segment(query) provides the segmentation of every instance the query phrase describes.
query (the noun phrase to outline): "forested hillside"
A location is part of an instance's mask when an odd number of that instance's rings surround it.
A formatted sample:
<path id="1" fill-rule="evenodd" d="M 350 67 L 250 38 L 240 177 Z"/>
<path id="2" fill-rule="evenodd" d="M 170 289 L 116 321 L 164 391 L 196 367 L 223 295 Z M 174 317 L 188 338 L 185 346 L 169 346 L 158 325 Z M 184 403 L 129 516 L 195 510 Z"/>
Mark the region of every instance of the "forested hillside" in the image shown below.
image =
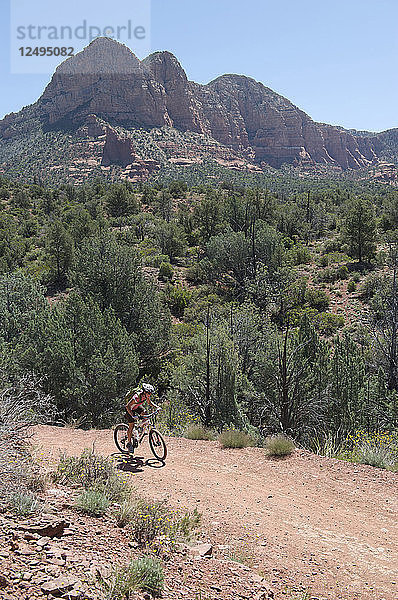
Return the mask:
<path id="1" fill-rule="evenodd" d="M 230 184 L 190 187 L 181 180 L 154 184 L 109 184 L 99 180 L 89 185 L 49 187 L 0 180 L 0 354 L 2 393 L 45 400 L 54 405 L 54 422 L 81 422 L 84 427 L 113 425 L 120 416 L 126 391 L 144 379 L 154 384 L 164 404 L 162 418 L 168 431 L 178 433 L 193 423 L 220 430 L 230 427 L 244 430 L 257 439 L 280 430 L 308 448 L 325 448 L 330 444 L 345 444 L 359 434 L 373 440 L 381 432 L 392 433 L 398 422 L 398 383 L 397 344 L 398 310 L 396 290 L 398 207 L 398 193 L 384 187 L 363 189 L 325 182 L 305 192 L 292 185 L 283 192 L 272 189 L 236 187 Z"/>

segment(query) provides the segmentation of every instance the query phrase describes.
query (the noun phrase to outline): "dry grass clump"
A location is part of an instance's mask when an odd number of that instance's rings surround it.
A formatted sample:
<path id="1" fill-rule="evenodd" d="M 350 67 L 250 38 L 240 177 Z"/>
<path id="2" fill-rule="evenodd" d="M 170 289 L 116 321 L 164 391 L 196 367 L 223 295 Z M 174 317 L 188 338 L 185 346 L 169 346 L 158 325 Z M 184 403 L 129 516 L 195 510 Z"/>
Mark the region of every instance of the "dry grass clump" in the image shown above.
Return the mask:
<path id="1" fill-rule="evenodd" d="M 137 505 L 130 497 L 121 503 L 117 509 L 115 517 L 116 517 L 116 522 L 118 527 L 122 528 L 128 525 L 134 518 L 137 509 Z"/>
<path id="2" fill-rule="evenodd" d="M 44 482 L 37 466 L 32 460 L 26 439 L 24 430 L 19 430 L 2 425 L 0 429 L 0 505 L 9 506 L 18 514 L 22 514 L 25 509 L 23 507 L 24 501 L 22 496 L 27 495 L 29 498 L 33 495 L 29 492 L 38 492 L 43 490 Z M 21 510 L 18 510 L 18 504 L 21 504 Z"/>
<path id="3" fill-rule="evenodd" d="M 122 501 L 128 496 L 130 491 L 129 486 L 122 481 L 119 476 L 114 465 L 108 458 L 102 457 L 90 450 L 86 449 L 77 457 L 62 455 L 56 471 L 53 476 L 55 481 L 66 485 L 77 484 L 94 493 L 88 496 L 93 498 L 101 492 L 106 496 L 109 502 L 115 502 Z"/>
<path id="4" fill-rule="evenodd" d="M 159 553 L 162 553 L 162 544 L 165 549 L 169 548 L 179 541 L 189 541 L 192 537 L 194 530 L 198 527 L 201 517 L 197 510 L 190 512 L 182 513 L 178 511 L 171 510 L 165 501 L 158 501 L 148 502 L 142 499 L 137 499 L 132 502 L 133 507 L 129 513 L 128 526 L 134 541 L 143 547 L 150 545 L 158 549 Z M 124 508 L 124 515 L 126 515 L 126 508 Z"/>
<path id="5" fill-rule="evenodd" d="M 387 450 L 383 448 L 373 447 L 365 444 L 358 449 L 358 459 L 360 463 L 383 469 L 393 469 L 395 465 L 395 460 Z"/>
<path id="6" fill-rule="evenodd" d="M 0 505 L 8 506 L 18 514 L 30 514 L 35 511 L 35 497 L 31 492 L 40 492 L 45 488 L 46 482 L 45 477 L 40 471 L 38 464 L 32 459 L 27 426 L 40 422 L 47 422 L 53 418 L 55 411 L 53 399 L 42 391 L 41 382 L 34 374 L 26 373 L 13 382 L 4 382 L 0 394 Z"/>
<path id="7" fill-rule="evenodd" d="M 193 440 L 214 440 L 215 436 L 213 431 L 202 426 L 194 424 L 189 426 L 185 431 L 183 435 L 185 438 Z"/>
<path id="8" fill-rule="evenodd" d="M 109 459 L 96 455 L 93 451 L 85 449 L 79 457 L 62 455 L 56 471 L 53 475 L 54 480 L 60 483 L 68 485 L 77 485 L 83 488 L 76 501 L 76 507 L 81 511 L 92 516 L 97 517 L 104 515 L 112 503 L 125 501 L 131 493 L 131 488 L 124 482 L 120 478 L 113 463 Z"/>
<path id="9" fill-rule="evenodd" d="M 105 514 L 110 505 L 110 501 L 106 493 L 103 489 L 97 489 L 93 487 L 85 490 L 79 495 L 76 501 L 76 505 L 79 510 L 94 517 L 99 517 Z"/>
<path id="10" fill-rule="evenodd" d="M 266 438 L 265 445 L 267 452 L 270 456 L 281 457 L 290 455 L 294 451 L 295 447 L 294 443 L 291 439 L 286 436 L 282 434 L 279 434 Z"/>
<path id="11" fill-rule="evenodd" d="M 223 448 L 243 448 L 254 445 L 254 441 L 250 435 L 242 431 L 233 429 L 229 429 L 222 432 L 218 439 L 220 443 Z"/>
<path id="12" fill-rule="evenodd" d="M 158 558 L 154 557 L 145 556 L 132 561 L 126 566 L 121 568 L 115 569 L 109 577 L 100 581 L 104 600 L 123 600 L 130 597 L 133 592 L 138 590 L 148 592 L 152 595 L 159 595 L 163 588 L 164 576 L 162 563 Z"/>
<path id="13" fill-rule="evenodd" d="M 11 495 L 9 499 L 9 506 L 13 512 L 20 516 L 26 517 L 27 516 L 40 513 L 42 510 L 43 506 L 39 499 L 31 492 L 26 492 L 22 491 L 20 492 L 16 492 Z"/>
<path id="14" fill-rule="evenodd" d="M 56 413 L 55 405 L 53 399 L 50 395 L 44 393 L 42 389 L 42 380 L 32 373 L 26 373 L 16 381 L 1 390 L 0 395 L 0 423 L 1 423 L 16 430 L 24 425 L 26 426 L 34 424 L 52 421 Z"/>

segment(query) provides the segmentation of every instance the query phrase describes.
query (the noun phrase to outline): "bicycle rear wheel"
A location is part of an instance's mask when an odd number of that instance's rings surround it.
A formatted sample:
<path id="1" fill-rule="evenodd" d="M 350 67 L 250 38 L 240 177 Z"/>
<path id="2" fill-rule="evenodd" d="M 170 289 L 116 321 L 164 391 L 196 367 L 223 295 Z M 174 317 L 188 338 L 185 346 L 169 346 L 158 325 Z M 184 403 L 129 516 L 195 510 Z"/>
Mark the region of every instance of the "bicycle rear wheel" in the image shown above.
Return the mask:
<path id="1" fill-rule="evenodd" d="M 167 449 L 166 444 L 160 432 L 153 428 L 149 433 L 149 443 L 151 450 L 153 454 L 158 460 L 163 461 L 167 458 Z"/>
<path id="2" fill-rule="evenodd" d="M 128 426 L 125 424 L 118 424 L 114 430 L 114 441 L 116 446 L 120 452 L 128 454 L 127 445 L 127 436 Z"/>

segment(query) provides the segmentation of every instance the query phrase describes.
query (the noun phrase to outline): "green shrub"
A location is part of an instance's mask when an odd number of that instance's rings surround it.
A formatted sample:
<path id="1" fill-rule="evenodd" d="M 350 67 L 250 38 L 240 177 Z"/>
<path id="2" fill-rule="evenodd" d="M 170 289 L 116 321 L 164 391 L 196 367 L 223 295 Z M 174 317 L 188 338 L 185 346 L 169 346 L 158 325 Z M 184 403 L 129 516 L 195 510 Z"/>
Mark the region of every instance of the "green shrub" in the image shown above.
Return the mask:
<path id="1" fill-rule="evenodd" d="M 326 267 L 319 272 L 317 276 L 317 281 L 322 282 L 326 282 L 331 283 L 335 281 L 336 279 L 336 270 L 330 267 Z"/>
<path id="2" fill-rule="evenodd" d="M 121 504 L 117 511 L 116 516 L 116 520 L 118 527 L 122 528 L 129 524 L 134 518 L 135 513 L 137 509 L 136 503 L 130 499 L 125 499 Z"/>
<path id="3" fill-rule="evenodd" d="M 167 404 L 163 411 L 160 413 L 158 422 L 163 432 L 167 435 L 183 436 L 186 429 L 187 429 L 192 425 L 198 425 L 200 421 L 199 417 L 190 411 L 181 399 L 181 398 L 170 393 Z M 196 328 L 190 325 L 183 323 L 176 326 L 176 335 L 180 335 L 180 339 L 185 338 L 196 332 Z"/>
<path id="4" fill-rule="evenodd" d="M 172 265 L 168 262 L 163 262 L 160 264 L 159 273 L 159 279 L 166 280 L 171 280 L 173 277 L 173 269 Z"/>
<path id="5" fill-rule="evenodd" d="M 218 438 L 220 443 L 223 448 L 243 448 L 255 445 L 251 436 L 242 431 L 237 430 L 233 429 L 229 429 L 222 432 Z"/>
<path id="6" fill-rule="evenodd" d="M 344 317 L 341 315 L 337 315 L 333 313 L 329 312 L 324 312 L 316 316 L 315 323 L 318 330 L 321 334 L 326 336 L 330 336 L 336 333 L 338 329 L 344 326 Z"/>
<path id="7" fill-rule="evenodd" d="M 378 447 L 373 447 L 365 443 L 363 446 L 359 448 L 358 455 L 358 459 L 360 463 L 384 469 L 392 468 L 395 462 L 392 457 L 390 453 L 386 449 Z"/>
<path id="8" fill-rule="evenodd" d="M 352 279 L 355 283 L 359 283 L 361 276 L 359 272 L 355 271 L 356 272 L 352 272 L 351 277 Z"/>
<path id="9" fill-rule="evenodd" d="M 152 266 L 153 266 L 159 269 L 162 263 L 170 264 L 170 259 L 168 255 L 160 254 L 156 255 L 151 261 Z"/>
<path id="10" fill-rule="evenodd" d="M 337 279 L 345 279 L 347 278 L 349 273 L 348 268 L 346 265 L 340 265 L 337 270 Z"/>
<path id="11" fill-rule="evenodd" d="M 347 459 L 376 467 L 394 470 L 398 461 L 398 434 L 389 432 L 383 431 L 370 433 L 360 429 L 353 434 L 350 434 L 345 441 L 346 450 L 345 454 Z"/>
<path id="12" fill-rule="evenodd" d="M 349 273 L 348 268 L 346 265 L 333 266 L 335 267 L 328 266 L 320 271 L 317 276 L 317 281 L 321 282 L 325 282 L 332 283 L 338 280 L 345 279 L 347 278 Z"/>
<path id="13" fill-rule="evenodd" d="M 294 265 L 307 264 L 311 262 L 311 254 L 310 250 L 306 247 L 300 244 L 294 246 L 289 250 L 288 255 Z"/>
<path id="14" fill-rule="evenodd" d="M 135 512 L 131 512 L 130 527 L 133 538 L 139 545 L 144 546 L 154 541 L 158 536 L 163 534 L 166 521 L 168 517 L 169 510 L 165 502 L 158 502 L 148 503 L 143 500 L 137 500 L 135 507 Z"/>
<path id="15" fill-rule="evenodd" d="M 187 281 L 195 284 L 199 284 L 205 282 L 207 278 L 206 265 L 205 261 L 200 261 L 200 263 L 196 262 L 187 269 L 186 273 L 186 277 Z"/>
<path id="16" fill-rule="evenodd" d="M 129 528 L 134 541 L 143 547 L 150 546 L 159 553 L 169 549 L 176 542 L 180 540 L 189 540 L 200 522 L 200 515 L 197 511 L 182 513 L 171 511 L 166 502 L 159 502 L 157 501 L 149 503 L 139 498 L 135 503 L 135 510 L 131 510 L 129 514 Z"/>
<path id="17" fill-rule="evenodd" d="M 4 187 L 0 188 L 0 199 L 3 200 L 7 200 L 10 196 L 10 192 Z"/>
<path id="18" fill-rule="evenodd" d="M 172 314 L 178 317 L 182 316 L 192 297 L 192 292 L 187 288 L 181 285 L 171 286 L 167 289 L 166 294 L 166 300 Z"/>
<path id="19" fill-rule="evenodd" d="M 355 291 L 356 289 L 356 283 L 352 280 L 350 280 L 347 285 L 347 292 L 351 293 Z"/>
<path id="20" fill-rule="evenodd" d="M 129 494 L 129 487 L 121 481 L 114 466 L 110 460 L 104 457 L 97 455 L 86 448 L 79 457 L 70 457 L 62 455 L 54 476 L 55 481 L 64 484 L 76 484 L 88 489 L 96 488 L 97 492 L 103 492 L 109 501 L 114 502 L 122 500 Z"/>
<path id="21" fill-rule="evenodd" d="M 377 252 L 376 257 L 376 261 L 378 266 L 382 267 L 387 264 L 387 262 L 389 255 L 385 250 L 381 250 Z"/>
<path id="22" fill-rule="evenodd" d="M 370 273 L 363 281 L 360 287 L 359 291 L 361 296 L 365 301 L 369 301 L 379 292 L 388 285 L 389 279 L 387 275 L 383 273 L 379 273 Z"/>
<path id="23" fill-rule="evenodd" d="M 330 298 L 328 294 L 323 290 L 311 288 L 307 288 L 305 295 L 306 302 L 310 305 L 310 307 L 315 309 L 319 311 L 323 311 L 328 307 L 330 302 Z"/>
<path id="24" fill-rule="evenodd" d="M 93 487 L 85 490 L 81 493 L 77 499 L 76 504 L 77 508 L 82 511 L 92 516 L 98 517 L 103 515 L 109 507 L 110 501 L 104 490 Z"/>
<path id="25" fill-rule="evenodd" d="M 327 240 L 323 245 L 322 252 L 323 254 L 327 254 L 335 252 L 338 252 L 341 246 L 341 241 L 336 238 L 332 238 L 334 239 Z"/>
<path id="26" fill-rule="evenodd" d="M 317 320 L 319 314 L 317 310 L 309 307 L 305 307 L 301 309 L 297 309 L 289 310 L 287 314 L 289 320 L 289 324 L 293 327 L 299 327 L 303 320 L 307 318 L 310 323 L 316 323 L 316 318 Z"/>
<path id="27" fill-rule="evenodd" d="M 187 428 L 183 434 L 185 438 L 193 440 L 214 440 L 214 435 L 213 431 L 204 427 L 200 425 L 192 425 Z"/>
<path id="28" fill-rule="evenodd" d="M 321 255 L 318 262 L 321 267 L 326 267 L 330 264 L 329 263 L 328 255 L 326 254 L 322 255 Z"/>
<path id="29" fill-rule="evenodd" d="M 164 577 L 162 564 L 159 559 L 146 556 L 141 558 L 134 560 L 128 565 L 114 570 L 112 574 L 106 579 L 100 579 L 100 584 L 102 588 L 104 600 L 125 600 L 131 597 L 131 593 L 138 590 L 146 591 L 154 595 L 159 595 L 163 588 Z"/>
<path id="30" fill-rule="evenodd" d="M 11 509 L 15 513 L 20 516 L 27 516 L 41 512 L 43 508 L 42 504 L 38 498 L 32 493 L 28 492 L 16 492 L 10 496 L 9 501 L 9 505 Z"/>
<path id="31" fill-rule="evenodd" d="M 181 540 L 190 541 L 192 538 L 195 530 L 199 527 L 201 520 L 201 514 L 195 509 L 191 512 L 186 512 L 182 514 L 176 516 L 172 522 L 172 529 L 173 535 L 176 540 L 181 539 Z"/>
<path id="32" fill-rule="evenodd" d="M 284 435 L 281 434 L 268 437 L 265 442 L 265 447 L 267 451 L 270 456 L 285 456 L 289 455 L 294 451 L 295 447 L 294 442 L 289 438 Z"/>
<path id="33" fill-rule="evenodd" d="M 163 572 L 163 567 L 161 562 L 158 558 L 154 558 L 145 556 L 139 559 L 132 561 L 129 566 L 129 575 L 132 580 L 136 581 L 136 587 L 141 590 L 149 592 L 152 594 L 159 594 L 163 588 L 164 577 Z"/>
<path id="34" fill-rule="evenodd" d="M 101 481 L 106 482 L 115 472 L 113 464 L 107 459 L 101 456 L 97 455 L 89 449 L 84 449 L 80 456 L 69 456 L 62 454 L 56 471 L 54 475 L 55 481 L 64 484 L 78 484 L 87 487 Z"/>
<path id="35" fill-rule="evenodd" d="M 340 251 L 333 251 L 322 255 L 319 260 L 319 264 L 322 266 L 329 266 L 333 264 L 345 263 L 351 260 L 349 256 L 345 253 Z"/>

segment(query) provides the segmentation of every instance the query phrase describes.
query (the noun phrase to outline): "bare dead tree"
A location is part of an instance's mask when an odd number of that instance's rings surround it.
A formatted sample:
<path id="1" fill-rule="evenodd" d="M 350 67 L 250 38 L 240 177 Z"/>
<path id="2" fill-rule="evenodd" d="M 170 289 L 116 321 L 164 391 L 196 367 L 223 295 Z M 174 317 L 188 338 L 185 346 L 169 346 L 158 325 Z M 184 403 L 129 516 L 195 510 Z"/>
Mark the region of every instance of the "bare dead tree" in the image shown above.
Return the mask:
<path id="1" fill-rule="evenodd" d="M 5 387 L 0 393 L 0 426 L 7 428 L 18 429 L 34 424 L 42 422 L 48 422 L 52 421 L 56 413 L 55 404 L 51 396 L 44 392 L 42 386 L 42 380 L 33 373 L 25 373 L 15 382 Z"/>

